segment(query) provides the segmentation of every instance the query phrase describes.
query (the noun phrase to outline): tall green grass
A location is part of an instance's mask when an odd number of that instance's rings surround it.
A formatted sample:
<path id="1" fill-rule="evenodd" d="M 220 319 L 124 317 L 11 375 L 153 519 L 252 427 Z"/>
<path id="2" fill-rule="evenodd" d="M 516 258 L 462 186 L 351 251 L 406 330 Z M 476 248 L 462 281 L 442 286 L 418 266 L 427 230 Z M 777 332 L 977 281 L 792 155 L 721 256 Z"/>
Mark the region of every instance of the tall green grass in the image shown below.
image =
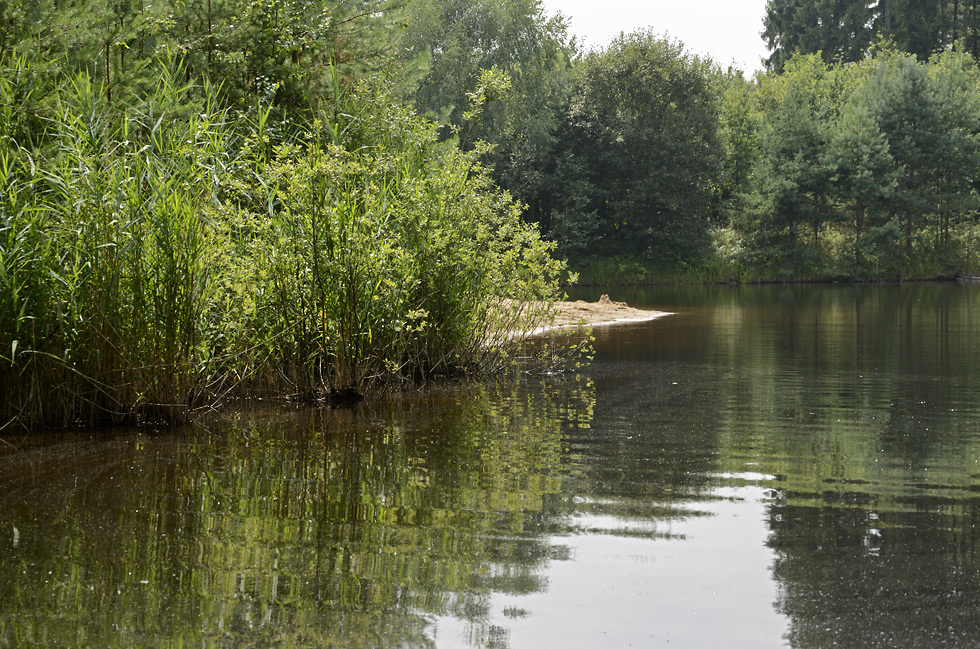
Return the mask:
<path id="1" fill-rule="evenodd" d="M 493 187 L 472 156 L 437 141 L 435 129 L 406 109 L 385 101 L 381 94 L 348 98 L 342 116 L 366 105 L 374 107 L 349 120 L 317 122 L 302 139 L 304 145 L 282 144 L 267 176 L 277 189 L 256 258 L 265 260 L 250 283 L 271 288 L 256 299 L 258 319 L 252 330 L 264 332 L 256 342 L 275 341 L 269 350 L 275 366 L 300 395 L 360 390 L 367 381 L 420 378 L 470 371 L 495 371 L 511 356 L 503 351 L 514 348 L 514 332 L 529 330 L 526 321 L 541 315 L 526 306 L 527 301 L 557 298 L 557 278 L 562 269 L 534 229 L 522 223 L 517 205 Z M 522 309 L 501 307 L 514 301 L 503 298 L 521 298 Z"/>
<path id="2" fill-rule="evenodd" d="M 114 104 L 86 75 L 72 76 L 49 88 L 40 117 L 29 125 L 15 107 L 25 73 L 0 77 L 0 338 L 0 426 L 37 426 L 128 420 L 176 420 L 229 394 L 276 394 L 310 398 L 359 393 L 378 383 L 459 373 L 497 371 L 509 362 L 542 311 L 530 303 L 555 299 L 561 267 L 535 229 L 522 223 L 519 207 L 492 185 L 474 157 L 438 140 L 433 127 L 376 91 L 335 92 L 334 109 L 306 127 L 271 122 L 267 107 L 233 115 L 218 105 L 214 88 L 185 85 L 181 67 L 164 59 L 151 94 Z M 18 58 L 0 66 L 27 72 L 31 64 Z"/>

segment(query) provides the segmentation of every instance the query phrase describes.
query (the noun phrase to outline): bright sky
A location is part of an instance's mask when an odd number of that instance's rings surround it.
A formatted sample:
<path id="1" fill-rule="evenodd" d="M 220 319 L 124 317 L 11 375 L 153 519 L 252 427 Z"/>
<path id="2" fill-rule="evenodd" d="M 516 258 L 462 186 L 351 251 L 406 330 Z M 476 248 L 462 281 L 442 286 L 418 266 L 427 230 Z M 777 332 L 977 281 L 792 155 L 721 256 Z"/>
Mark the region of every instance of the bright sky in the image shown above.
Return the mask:
<path id="1" fill-rule="evenodd" d="M 709 56 L 724 68 L 731 64 L 750 74 L 763 68 L 762 59 L 769 54 L 761 37 L 766 0 L 541 0 L 548 15 L 560 12 L 570 19 L 571 31 L 585 47 L 603 46 L 620 33 L 648 27 L 658 34 L 665 33 L 672 38 L 681 41 L 689 52 Z"/>

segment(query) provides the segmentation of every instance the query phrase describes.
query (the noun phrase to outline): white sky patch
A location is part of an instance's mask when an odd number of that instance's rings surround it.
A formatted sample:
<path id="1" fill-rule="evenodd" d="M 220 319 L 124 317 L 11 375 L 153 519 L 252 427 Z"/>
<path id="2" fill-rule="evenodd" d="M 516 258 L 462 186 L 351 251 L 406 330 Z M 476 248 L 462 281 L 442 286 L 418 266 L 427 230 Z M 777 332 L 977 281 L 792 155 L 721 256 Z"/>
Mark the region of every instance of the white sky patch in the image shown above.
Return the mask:
<path id="1" fill-rule="evenodd" d="M 560 12 L 569 19 L 571 30 L 586 47 L 602 47 L 620 33 L 650 27 L 657 34 L 665 33 L 672 38 L 681 41 L 689 52 L 710 57 L 723 67 L 733 65 L 750 75 L 763 67 L 762 60 L 769 54 L 761 36 L 766 0 L 696 0 L 689 2 L 658 0 L 541 0 L 549 16 Z"/>

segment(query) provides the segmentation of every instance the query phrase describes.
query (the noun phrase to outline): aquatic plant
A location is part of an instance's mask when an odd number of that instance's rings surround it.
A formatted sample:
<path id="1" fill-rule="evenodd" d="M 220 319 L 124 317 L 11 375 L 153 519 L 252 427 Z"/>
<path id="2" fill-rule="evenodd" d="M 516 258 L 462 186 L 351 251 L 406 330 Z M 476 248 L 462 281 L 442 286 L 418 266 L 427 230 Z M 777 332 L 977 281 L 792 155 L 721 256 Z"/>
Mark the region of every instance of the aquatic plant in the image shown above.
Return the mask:
<path id="1" fill-rule="evenodd" d="M 68 76 L 52 94 L 43 132 L 26 146 L 17 141 L 17 115 L 8 109 L 0 126 L 0 353 L 1 427 L 129 420 L 177 420 L 227 394 L 272 394 L 314 398 L 361 393 L 367 386 L 385 381 L 499 370 L 508 363 L 540 309 L 521 305 L 556 298 L 561 267 L 535 228 L 520 221 L 520 207 L 492 184 L 472 153 L 462 153 L 450 142 L 439 142 L 433 127 L 375 89 L 335 89 L 333 109 L 305 127 L 271 120 L 269 106 L 255 105 L 242 115 L 219 107 L 214 88 L 183 83 L 183 68 L 173 58 L 163 58 L 150 93 L 115 102 L 85 74 Z M 4 107 L 13 105 L 16 82 L 5 74 L 0 87 Z M 22 58 L 0 66 L 30 66 Z"/>
<path id="2" fill-rule="evenodd" d="M 252 325 L 279 375 L 293 383 L 297 394 L 310 395 L 362 389 L 366 382 L 498 369 L 514 344 L 515 319 L 534 317 L 532 310 L 500 310 L 503 298 L 552 299 L 558 297 L 557 279 L 563 266 L 550 257 L 551 246 L 542 242 L 535 228 L 521 222 L 519 206 L 497 190 L 476 162 L 476 154 L 463 154 L 450 143 L 439 143 L 434 127 L 375 91 L 342 97 L 345 105 L 330 118 L 315 123 L 300 141 L 280 146 L 267 174 L 275 197 L 268 205 L 268 218 L 254 244 L 263 249 L 249 258 L 264 260 L 249 283 L 270 288 L 256 298 L 256 321 Z"/>

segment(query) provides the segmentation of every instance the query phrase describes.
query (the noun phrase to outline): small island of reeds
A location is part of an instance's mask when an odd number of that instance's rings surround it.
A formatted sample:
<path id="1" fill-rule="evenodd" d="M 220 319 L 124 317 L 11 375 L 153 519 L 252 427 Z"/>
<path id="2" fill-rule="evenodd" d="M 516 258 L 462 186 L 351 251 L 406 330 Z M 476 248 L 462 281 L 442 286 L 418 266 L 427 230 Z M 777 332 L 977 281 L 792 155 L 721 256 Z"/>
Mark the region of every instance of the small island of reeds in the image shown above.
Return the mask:
<path id="1" fill-rule="evenodd" d="M 258 101 L 242 111 L 223 106 L 218 88 L 204 81 L 186 82 L 186 71 L 175 57 L 160 57 L 144 91 L 115 97 L 85 73 L 44 74 L 23 55 L 0 60 L 0 355 L 0 430 L 128 421 L 175 421 L 224 397 L 262 394 L 305 399 L 350 397 L 370 385 L 466 373 L 487 373 L 503 367 L 523 341 L 512 332 L 530 330 L 542 311 L 527 304 L 557 299 L 562 268 L 534 227 L 521 221 L 519 206 L 493 184 L 477 162 L 477 151 L 463 152 L 452 139 L 439 138 L 434 126 L 387 96 L 382 84 L 344 83 L 337 76 L 319 111 L 306 120 L 273 119 L 273 106 Z"/>

